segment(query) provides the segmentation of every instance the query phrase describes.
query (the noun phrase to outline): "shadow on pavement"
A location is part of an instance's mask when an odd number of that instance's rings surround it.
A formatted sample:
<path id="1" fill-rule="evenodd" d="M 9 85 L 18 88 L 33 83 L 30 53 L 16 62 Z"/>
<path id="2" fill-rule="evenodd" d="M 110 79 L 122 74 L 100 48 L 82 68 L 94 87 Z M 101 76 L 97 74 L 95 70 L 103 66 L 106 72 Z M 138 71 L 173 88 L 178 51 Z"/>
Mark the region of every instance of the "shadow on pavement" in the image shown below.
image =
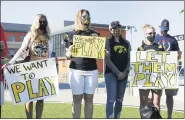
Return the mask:
<path id="1" fill-rule="evenodd" d="M 69 83 L 59 83 L 59 87 L 60 91 L 62 89 L 70 89 L 70 87 Z M 105 88 L 105 83 L 103 81 L 102 83 L 98 83 L 98 88 Z"/>

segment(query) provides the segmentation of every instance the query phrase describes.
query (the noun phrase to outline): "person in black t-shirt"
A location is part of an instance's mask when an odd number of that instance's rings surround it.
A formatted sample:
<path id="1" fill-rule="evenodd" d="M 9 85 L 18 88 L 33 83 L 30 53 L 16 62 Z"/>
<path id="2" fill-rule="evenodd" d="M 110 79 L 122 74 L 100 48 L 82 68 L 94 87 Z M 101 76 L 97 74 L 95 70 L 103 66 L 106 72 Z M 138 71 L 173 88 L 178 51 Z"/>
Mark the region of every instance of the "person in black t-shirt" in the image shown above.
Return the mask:
<path id="1" fill-rule="evenodd" d="M 121 33 L 121 27 L 122 27 L 119 22 L 120 21 L 113 21 L 109 26 L 110 34 L 111 32 L 111 37 L 107 40 L 106 41 L 106 50 L 107 54 L 105 58 L 106 65 L 105 78 L 106 87 L 107 93 L 106 114 L 106 117 L 109 118 L 120 118 L 120 114 L 121 114 L 123 100 L 125 91 L 127 84 L 128 77 L 130 65 L 130 55 L 131 47 L 129 41 L 126 40 L 122 38 Z M 115 102 L 115 107 L 114 105 Z M 114 114 L 113 112 L 114 109 Z"/>
<path id="2" fill-rule="evenodd" d="M 98 81 L 98 72 L 97 68 L 96 59 L 92 58 L 72 57 L 71 56 L 72 53 L 71 52 L 73 45 L 72 45 L 67 49 L 66 56 L 67 58 L 71 58 L 70 68 L 69 73 L 69 77 L 70 85 L 72 90 L 73 98 L 73 118 L 80 118 L 81 110 L 81 104 L 83 96 L 84 96 L 85 106 L 84 113 L 85 111 L 85 118 L 92 118 L 93 114 L 93 97 Z M 75 29 L 74 33 L 75 35 L 90 36 L 98 36 L 98 34 L 94 31 L 90 29 L 90 14 L 87 10 L 81 9 L 77 14 L 76 20 L 75 23 Z"/>
<path id="3" fill-rule="evenodd" d="M 162 46 L 155 43 L 154 42 L 156 32 L 155 31 L 154 27 L 153 27 L 150 25 L 146 24 L 144 27 L 144 31 L 145 39 L 146 40 L 142 41 L 142 44 L 139 48 L 138 46 L 138 51 L 164 51 L 163 47 Z M 156 89 L 158 90 L 153 89 L 151 90 L 152 94 L 152 101 L 154 106 L 160 111 L 160 101 L 162 93 L 162 90 Z M 150 90 L 151 89 L 139 89 L 140 99 L 140 111 L 141 109 L 142 108 L 148 104 L 148 97 Z"/>

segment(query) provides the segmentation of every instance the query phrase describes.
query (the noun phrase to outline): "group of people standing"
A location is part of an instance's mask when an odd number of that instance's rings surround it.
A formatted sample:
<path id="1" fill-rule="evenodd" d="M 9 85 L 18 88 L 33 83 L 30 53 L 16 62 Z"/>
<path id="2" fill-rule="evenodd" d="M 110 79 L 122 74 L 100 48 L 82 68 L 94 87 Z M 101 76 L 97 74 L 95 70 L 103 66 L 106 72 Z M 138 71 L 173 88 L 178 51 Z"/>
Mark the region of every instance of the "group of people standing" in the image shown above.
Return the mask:
<path id="1" fill-rule="evenodd" d="M 106 112 L 106 118 L 120 118 L 124 96 L 129 74 L 130 68 L 130 56 L 131 46 L 129 41 L 124 39 L 121 34 L 122 26 L 119 21 L 112 21 L 109 26 L 110 34 L 110 38 L 106 40 L 105 57 L 106 68 L 105 75 L 105 81 L 107 93 Z M 94 58 L 90 58 L 72 57 L 73 42 L 70 41 L 66 53 L 66 57 L 71 59 L 69 73 L 69 81 L 71 88 L 73 96 L 72 111 L 73 118 L 80 118 L 81 114 L 81 106 L 82 100 L 84 97 L 85 107 L 84 112 L 85 118 L 93 118 L 93 99 L 95 91 L 98 81 L 98 71 L 96 61 Z M 10 61 L 1 68 L 6 68 L 7 65 L 15 64 L 17 59 L 21 57 L 27 53 L 30 57 L 30 61 L 34 61 L 49 58 L 49 55 L 52 51 L 52 47 L 50 43 L 50 30 L 48 25 L 48 21 L 46 16 L 42 14 L 38 14 L 35 19 L 32 25 L 30 30 L 25 37 L 21 46 L 21 47 Z M 160 26 L 161 32 L 159 35 L 156 35 L 154 27 L 148 24 L 144 26 L 144 35 L 145 39 L 142 41 L 141 46 L 137 49 L 140 51 L 154 50 L 159 51 L 178 51 L 180 60 L 180 52 L 177 41 L 168 34 L 167 33 L 169 29 L 169 21 L 165 19 L 162 21 Z M 91 18 L 90 14 L 88 10 L 82 9 L 77 13 L 75 23 L 75 28 L 73 32 L 74 35 L 91 36 L 100 36 L 100 34 L 90 28 L 91 22 Z M 168 118 L 171 118 L 173 107 L 173 96 L 177 93 L 173 91 L 166 91 L 167 98 L 168 114 Z M 140 108 L 148 104 L 148 96 L 150 90 L 139 89 L 140 97 Z M 162 94 L 162 90 L 151 90 L 153 94 L 152 100 L 154 105 L 160 110 L 160 99 Z M 41 118 L 44 106 L 44 100 L 38 100 L 36 103 L 36 118 Z M 25 104 L 25 111 L 27 118 L 33 118 L 33 102 L 29 102 Z M 165 42 L 170 43 L 170 48 L 165 47 Z M 37 50 L 37 47 L 43 47 L 44 49 Z"/>
<path id="2" fill-rule="evenodd" d="M 177 60 L 181 59 L 181 51 L 180 51 L 178 43 L 175 38 L 174 38 L 168 34 L 169 28 L 169 21 L 166 19 L 165 19 L 161 21 L 159 26 L 160 30 L 160 34 L 156 34 L 155 29 L 154 27 L 148 24 L 144 25 L 144 28 L 143 26 L 145 40 L 143 40 L 141 46 L 139 46 L 137 50 L 140 51 L 177 51 L 178 53 Z M 154 90 L 156 89 L 148 90 L 150 89 L 141 89 L 139 90 L 140 98 L 140 110 L 143 106 L 147 105 L 149 100 L 148 97 L 150 90 L 152 93 L 152 102 L 156 108 L 160 111 L 160 102 L 162 94 L 162 90 L 158 89 Z M 173 100 L 173 96 L 177 95 L 177 93 L 178 89 L 170 90 L 166 89 L 165 91 L 166 97 L 166 103 L 168 111 L 168 118 L 171 119 L 172 117 L 173 106 L 174 102 Z"/>

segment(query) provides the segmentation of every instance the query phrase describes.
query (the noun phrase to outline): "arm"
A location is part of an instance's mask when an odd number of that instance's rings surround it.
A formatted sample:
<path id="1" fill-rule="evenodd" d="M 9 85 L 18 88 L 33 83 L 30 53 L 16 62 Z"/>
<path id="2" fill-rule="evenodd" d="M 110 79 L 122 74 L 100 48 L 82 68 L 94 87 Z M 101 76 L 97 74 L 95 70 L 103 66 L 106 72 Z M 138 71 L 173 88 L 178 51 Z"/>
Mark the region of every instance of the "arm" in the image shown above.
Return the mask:
<path id="1" fill-rule="evenodd" d="M 0 43 L 1 41 L 0 46 L 0 50 L 1 58 L 3 56 L 4 57 L 8 57 L 8 52 L 9 54 L 8 49 L 7 42 L 6 42 L 3 28 L 2 27 L 1 25 L 0 27 L 1 32 L 0 35 L 1 36 Z"/>
<path id="2" fill-rule="evenodd" d="M 128 61 L 126 69 L 122 72 L 126 74 L 129 73 L 130 69 L 130 58 L 131 46 L 129 41 L 127 41 L 128 45 L 128 50 L 127 48 L 128 56 L 127 57 Z"/>
<path id="3" fill-rule="evenodd" d="M 181 58 L 182 51 L 181 53 L 179 46 L 179 45 L 177 41 L 178 40 L 175 40 L 173 50 L 178 52 L 178 60 L 182 59 Z"/>
<path id="4" fill-rule="evenodd" d="M 48 53 L 48 58 L 51 57 L 51 54 L 53 50 L 53 40 L 51 40 L 53 39 L 49 40 L 48 45 L 49 46 Z"/>
<path id="5" fill-rule="evenodd" d="M 72 49 L 73 45 L 72 45 L 70 46 L 68 47 L 70 48 L 66 48 L 66 53 L 65 54 L 68 59 L 71 58 L 72 54 Z"/>
<path id="6" fill-rule="evenodd" d="M 14 64 L 15 62 L 18 58 L 26 53 L 26 50 L 30 42 L 31 36 L 31 35 L 29 32 L 24 38 L 24 39 L 21 46 L 17 52 L 14 56 L 9 62 L 9 64 Z"/>
<path id="7" fill-rule="evenodd" d="M 106 65 L 113 71 L 111 72 L 114 72 L 117 76 L 120 72 L 118 69 L 113 63 L 110 59 L 110 53 L 109 40 L 106 40 L 106 49 L 108 53 L 109 54 L 105 56 L 105 61 Z"/>

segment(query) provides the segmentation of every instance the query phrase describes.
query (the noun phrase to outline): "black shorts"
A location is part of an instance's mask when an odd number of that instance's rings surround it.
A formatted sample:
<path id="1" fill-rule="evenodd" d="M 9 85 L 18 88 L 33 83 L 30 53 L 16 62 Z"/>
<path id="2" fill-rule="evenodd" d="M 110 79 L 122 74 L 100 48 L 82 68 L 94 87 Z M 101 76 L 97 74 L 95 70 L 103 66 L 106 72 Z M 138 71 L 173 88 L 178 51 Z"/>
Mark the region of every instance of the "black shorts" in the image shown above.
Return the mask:
<path id="1" fill-rule="evenodd" d="M 151 91 L 153 93 L 157 94 L 161 94 L 162 93 L 162 89 L 138 89 L 140 90 L 147 91 Z"/>

